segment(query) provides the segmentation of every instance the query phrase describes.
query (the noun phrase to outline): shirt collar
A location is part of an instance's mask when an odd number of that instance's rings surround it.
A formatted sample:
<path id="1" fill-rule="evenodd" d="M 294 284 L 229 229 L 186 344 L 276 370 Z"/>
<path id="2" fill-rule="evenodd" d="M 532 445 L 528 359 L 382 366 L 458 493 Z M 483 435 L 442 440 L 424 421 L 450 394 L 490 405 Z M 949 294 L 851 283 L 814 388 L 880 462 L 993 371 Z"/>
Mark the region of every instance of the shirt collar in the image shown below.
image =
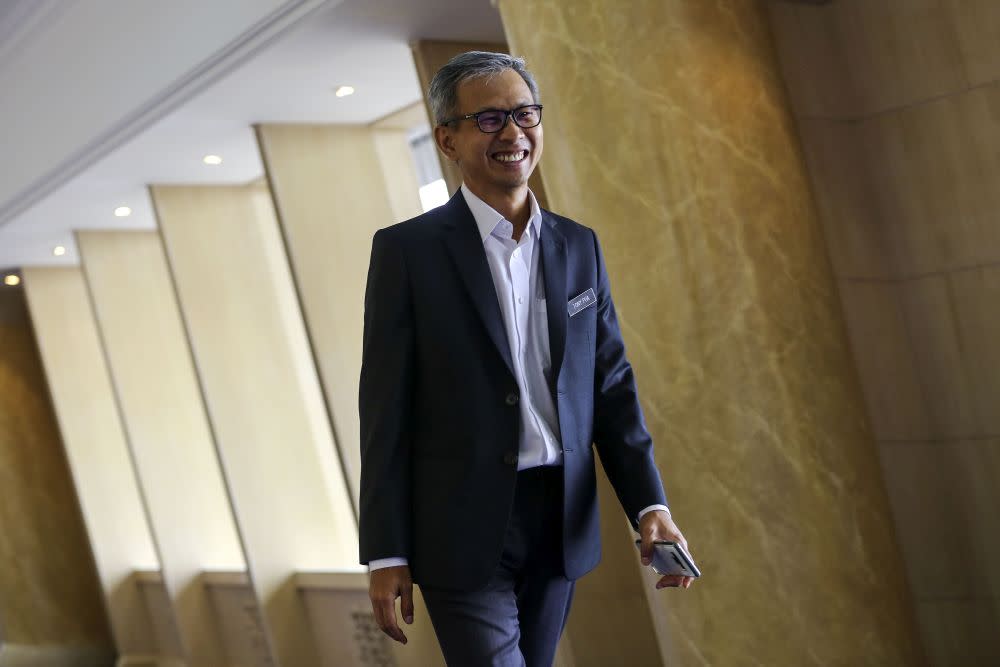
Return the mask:
<path id="1" fill-rule="evenodd" d="M 462 194 L 474 217 L 483 243 L 490 236 L 498 224 L 504 220 L 504 216 L 499 213 L 476 195 L 463 183 L 461 187 Z M 540 238 L 541 222 L 541 213 L 540 208 L 534 195 L 529 189 L 528 194 L 530 213 L 528 226 L 533 228 L 536 239 Z"/>

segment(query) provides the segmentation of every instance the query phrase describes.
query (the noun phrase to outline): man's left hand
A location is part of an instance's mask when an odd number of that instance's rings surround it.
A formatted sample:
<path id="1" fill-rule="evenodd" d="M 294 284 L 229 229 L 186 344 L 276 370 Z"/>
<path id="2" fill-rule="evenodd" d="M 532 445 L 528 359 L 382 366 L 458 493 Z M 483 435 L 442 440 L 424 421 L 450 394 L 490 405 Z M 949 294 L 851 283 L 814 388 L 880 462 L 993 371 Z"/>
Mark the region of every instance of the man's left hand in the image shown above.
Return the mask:
<path id="1" fill-rule="evenodd" d="M 687 542 L 667 511 L 659 510 L 654 510 L 644 514 L 639 523 L 639 531 L 641 539 L 640 555 L 643 565 L 651 565 L 654 541 L 669 541 L 677 543 L 690 555 Z M 676 575 L 665 575 L 656 584 L 657 589 L 668 587 L 678 587 L 689 588 L 695 577 Z"/>

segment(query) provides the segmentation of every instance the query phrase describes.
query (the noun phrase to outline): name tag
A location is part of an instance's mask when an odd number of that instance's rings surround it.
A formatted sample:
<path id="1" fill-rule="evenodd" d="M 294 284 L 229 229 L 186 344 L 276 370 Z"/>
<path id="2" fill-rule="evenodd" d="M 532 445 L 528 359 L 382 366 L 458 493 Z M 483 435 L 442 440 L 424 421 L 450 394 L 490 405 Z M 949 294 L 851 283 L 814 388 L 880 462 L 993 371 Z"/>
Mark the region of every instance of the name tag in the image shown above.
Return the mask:
<path id="1" fill-rule="evenodd" d="M 596 304 L 597 300 L 594 290 L 592 288 L 570 300 L 567 305 L 568 309 L 568 313 L 571 318 L 583 310 Z"/>

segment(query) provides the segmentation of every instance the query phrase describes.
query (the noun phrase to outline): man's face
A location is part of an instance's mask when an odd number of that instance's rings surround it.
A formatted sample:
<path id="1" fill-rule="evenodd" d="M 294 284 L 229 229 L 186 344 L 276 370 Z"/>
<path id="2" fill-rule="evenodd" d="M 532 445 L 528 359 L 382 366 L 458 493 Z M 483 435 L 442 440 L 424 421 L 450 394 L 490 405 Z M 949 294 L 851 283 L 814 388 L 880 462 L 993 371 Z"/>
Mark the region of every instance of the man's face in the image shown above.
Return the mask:
<path id="1" fill-rule="evenodd" d="M 435 132 L 439 146 L 448 158 L 457 162 L 467 185 L 474 191 L 483 194 L 506 192 L 525 186 L 541 155 L 543 134 L 541 124 L 531 128 L 520 128 L 510 118 L 501 131 L 490 134 L 480 131 L 474 118 L 455 122 L 446 127 L 438 127 Z M 506 70 L 501 74 L 491 78 L 474 78 L 462 82 L 457 89 L 458 105 L 455 116 L 461 116 L 489 109 L 509 110 L 535 103 L 528 86 L 516 71 Z"/>

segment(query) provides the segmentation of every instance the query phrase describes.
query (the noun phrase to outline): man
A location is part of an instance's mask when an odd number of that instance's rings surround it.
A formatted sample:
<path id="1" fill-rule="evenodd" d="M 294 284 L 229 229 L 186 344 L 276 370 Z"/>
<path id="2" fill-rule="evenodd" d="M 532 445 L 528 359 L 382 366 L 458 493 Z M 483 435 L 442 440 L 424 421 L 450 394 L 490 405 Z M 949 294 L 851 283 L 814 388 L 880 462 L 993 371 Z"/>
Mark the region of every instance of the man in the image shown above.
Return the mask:
<path id="1" fill-rule="evenodd" d="M 413 622 L 412 583 L 419 584 L 448 665 L 550 665 L 569 610 L 575 580 L 599 564 L 600 538 L 592 442 L 625 510 L 642 537 L 641 558 L 648 565 L 654 539 L 686 542 L 670 516 L 620 334 L 599 244 L 592 230 L 540 208 L 526 184 L 542 153 L 543 138 L 538 89 L 523 61 L 504 54 L 472 52 L 457 56 L 436 74 L 429 91 L 437 147 L 462 170 L 464 185 L 447 204 L 414 219 L 379 231 L 374 237 L 365 304 L 365 332 L 360 397 L 362 443 L 360 555 L 371 571 L 370 596 L 378 624 L 392 639 L 407 642 L 397 622 L 395 600 L 400 597 L 403 620 Z M 665 576 L 656 586 L 690 586 L 690 578 Z"/>

